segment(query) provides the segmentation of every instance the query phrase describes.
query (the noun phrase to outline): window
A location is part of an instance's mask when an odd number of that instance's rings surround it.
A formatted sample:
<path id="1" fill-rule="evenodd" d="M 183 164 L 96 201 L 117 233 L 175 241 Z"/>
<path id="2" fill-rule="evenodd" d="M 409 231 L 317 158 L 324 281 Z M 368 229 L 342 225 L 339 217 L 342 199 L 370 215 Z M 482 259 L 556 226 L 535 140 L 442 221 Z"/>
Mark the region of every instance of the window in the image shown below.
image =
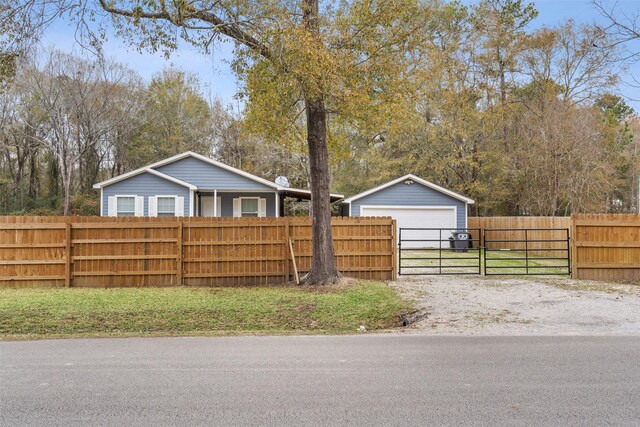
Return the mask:
<path id="1" fill-rule="evenodd" d="M 118 196 L 117 199 L 117 217 L 131 217 L 135 216 L 135 197 L 131 196 Z"/>
<path id="2" fill-rule="evenodd" d="M 157 197 L 157 217 L 171 217 L 175 216 L 176 210 L 176 197 Z"/>
<path id="3" fill-rule="evenodd" d="M 259 217 L 258 208 L 258 198 L 241 198 L 241 217 Z"/>

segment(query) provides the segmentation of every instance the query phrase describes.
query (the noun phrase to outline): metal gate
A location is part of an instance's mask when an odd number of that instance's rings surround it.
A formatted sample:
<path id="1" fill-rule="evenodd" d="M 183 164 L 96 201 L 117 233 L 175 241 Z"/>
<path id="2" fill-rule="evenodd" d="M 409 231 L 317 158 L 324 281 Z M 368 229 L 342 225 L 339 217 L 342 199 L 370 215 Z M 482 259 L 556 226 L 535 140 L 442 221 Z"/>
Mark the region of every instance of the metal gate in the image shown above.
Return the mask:
<path id="1" fill-rule="evenodd" d="M 529 228 L 527 229 L 483 229 L 484 253 L 484 275 L 571 275 L 570 246 L 569 228 Z"/>
<path id="2" fill-rule="evenodd" d="M 470 229 L 448 228 L 399 228 L 398 242 L 398 275 L 452 275 L 469 274 L 478 275 L 482 274 L 482 266 L 481 262 L 482 254 L 480 244 L 481 228 Z"/>
<path id="3" fill-rule="evenodd" d="M 544 275 L 571 275 L 570 245 L 569 228 L 529 228 L 525 229 L 509 228 L 484 229 L 478 228 L 406 228 L 400 227 L 398 237 L 398 275 Z M 461 235 L 467 235 L 468 239 L 460 239 Z"/>

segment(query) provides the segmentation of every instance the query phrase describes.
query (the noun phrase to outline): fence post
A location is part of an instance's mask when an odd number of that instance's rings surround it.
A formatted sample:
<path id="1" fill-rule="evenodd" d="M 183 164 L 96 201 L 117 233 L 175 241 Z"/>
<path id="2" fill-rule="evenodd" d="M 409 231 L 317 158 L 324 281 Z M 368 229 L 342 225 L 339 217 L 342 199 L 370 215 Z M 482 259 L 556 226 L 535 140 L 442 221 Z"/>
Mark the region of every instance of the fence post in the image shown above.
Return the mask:
<path id="1" fill-rule="evenodd" d="M 391 219 L 391 225 L 392 241 L 391 245 L 392 265 L 392 280 L 397 280 L 397 242 L 396 219 Z"/>
<path id="2" fill-rule="evenodd" d="M 283 246 L 285 254 L 285 273 L 286 277 L 285 282 L 289 282 L 290 274 L 290 252 L 289 248 L 290 234 L 290 221 L 288 215 L 284 220 L 285 233 L 284 246 Z"/>
<path id="3" fill-rule="evenodd" d="M 569 237 L 570 251 L 569 267 L 571 274 L 572 279 L 578 279 L 578 272 L 576 267 L 577 263 L 577 250 L 576 243 L 577 239 L 576 232 L 576 225 L 575 223 L 576 219 L 573 213 L 570 218 L 570 233 Z"/>
<path id="4" fill-rule="evenodd" d="M 177 269 L 177 285 L 179 286 L 183 285 L 183 221 L 179 221 L 177 229 L 177 255 L 176 259 Z"/>
<path id="5" fill-rule="evenodd" d="M 72 244 L 71 240 L 72 236 L 72 224 L 67 221 L 65 229 L 65 238 L 66 242 L 65 253 L 66 256 L 65 261 L 65 286 L 70 288 L 71 284 L 71 278 Z"/>

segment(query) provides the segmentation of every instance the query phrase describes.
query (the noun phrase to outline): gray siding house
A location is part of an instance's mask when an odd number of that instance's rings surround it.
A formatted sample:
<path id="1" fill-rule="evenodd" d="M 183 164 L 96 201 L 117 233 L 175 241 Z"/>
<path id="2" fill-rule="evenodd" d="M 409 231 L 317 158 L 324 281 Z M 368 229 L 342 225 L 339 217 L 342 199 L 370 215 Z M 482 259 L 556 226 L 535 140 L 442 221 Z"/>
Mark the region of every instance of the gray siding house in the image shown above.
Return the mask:
<path id="1" fill-rule="evenodd" d="M 288 188 L 206 157 L 192 152 L 186 152 L 93 185 L 101 194 L 101 216 L 190 216 L 213 217 L 273 217 L 282 216 L 284 198 L 310 199 L 310 194 L 308 190 Z M 341 200 L 343 195 L 331 194 L 332 202 Z"/>
<path id="2" fill-rule="evenodd" d="M 350 216 L 389 216 L 396 219 L 398 228 L 433 228 L 453 230 L 467 228 L 467 219 L 468 205 L 473 204 L 473 200 L 413 175 L 409 174 L 344 200 L 342 205 L 343 211 Z M 419 233 L 416 230 L 415 235 L 432 236 L 419 238 L 439 238 L 439 233 Z"/>

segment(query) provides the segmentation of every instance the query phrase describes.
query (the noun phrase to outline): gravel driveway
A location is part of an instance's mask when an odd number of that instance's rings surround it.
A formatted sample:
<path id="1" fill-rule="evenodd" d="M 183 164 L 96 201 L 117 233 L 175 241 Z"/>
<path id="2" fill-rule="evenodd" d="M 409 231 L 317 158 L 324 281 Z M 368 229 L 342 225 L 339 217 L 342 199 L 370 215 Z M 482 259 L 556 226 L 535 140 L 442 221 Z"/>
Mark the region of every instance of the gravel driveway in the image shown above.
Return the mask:
<path id="1" fill-rule="evenodd" d="M 405 276 L 390 284 L 403 296 L 414 301 L 418 307 L 428 313 L 427 318 L 406 328 L 403 332 L 438 335 L 640 335 L 640 285 L 614 284 L 558 278 L 529 277 L 525 278 L 504 278 L 473 276 Z"/>

